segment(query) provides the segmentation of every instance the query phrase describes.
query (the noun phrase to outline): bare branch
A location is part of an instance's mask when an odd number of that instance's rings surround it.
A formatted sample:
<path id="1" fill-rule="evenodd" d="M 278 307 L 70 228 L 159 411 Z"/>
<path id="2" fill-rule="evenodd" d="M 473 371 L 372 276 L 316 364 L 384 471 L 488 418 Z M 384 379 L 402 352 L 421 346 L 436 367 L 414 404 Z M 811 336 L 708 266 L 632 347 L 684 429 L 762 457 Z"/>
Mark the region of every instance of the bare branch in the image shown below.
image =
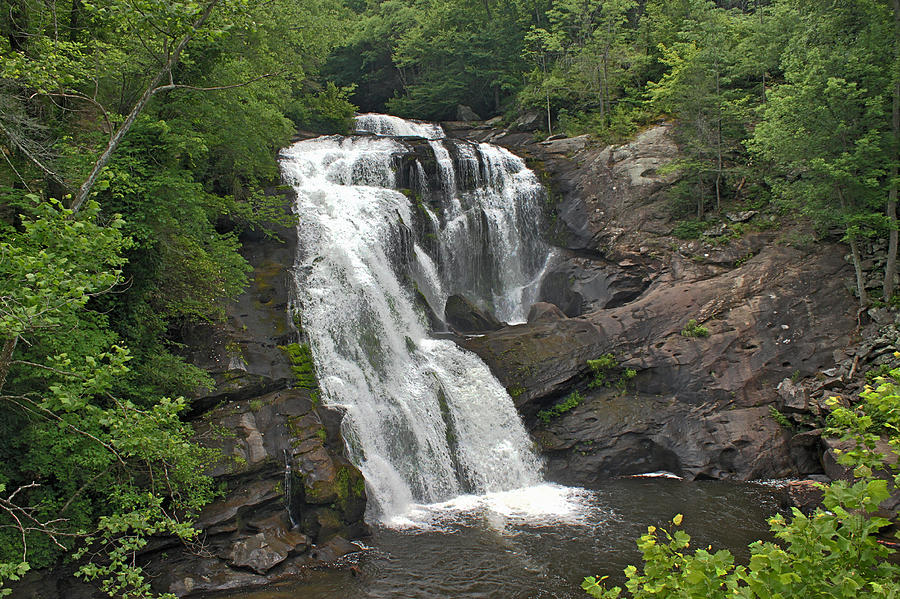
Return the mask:
<path id="1" fill-rule="evenodd" d="M 64 181 L 57 174 L 42 163 L 33 153 L 29 151 L 25 144 L 19 142 L 18 138 L 14 135 L 0 122 L 0 129 L 9 140 L 13 144 L 32 162 L 42 170 L 45 174 L 53 179 L 64 187 L 68 187 Z"/>
<path id="2" fill-rule="evenodd" d="M 176 84 L 172 83 L 162 86 L 160 86 L 153 90 L 153 94 L 178 89 L 184 89 L 196 91 L 218 91 L 244 87 L 260 80 L 280 75 L 280 73 L 269 73 L 261 75 L 241 83 L 222 86 L 203 87 L 181 84 Z"/>
<path id="3" fill-rule="evenodd" d="M 113 130 L 113 127 L 108 112 L 103 105 L 93 98 L 76 92 L 46 92 L 45 95 L 59 97 L 78 99 L 88 102 L 98 108 L 102 114 L 111 138 Z M 34 93 L 28 98 L 31 99 L 38 95 L 38 93 Z"/>
<path id="4" fill-rule="evenodd" d="M 169 56 L 167 61 L 154 77 L 136 104 L 110 140 L 106 148 L 95 163 L 90 174 L 80 188 L 71 206 L 73 213 L 78 211 L 87 198 L 101 171 L 108 163 L 113 153 L 154 94 L 159 84 L 171 71 L 179 60 L 181 53 L 193 37 L 206 23 L 219 0 L 211 0 L 193 23 L 191 28 L 182 38 Z"/>

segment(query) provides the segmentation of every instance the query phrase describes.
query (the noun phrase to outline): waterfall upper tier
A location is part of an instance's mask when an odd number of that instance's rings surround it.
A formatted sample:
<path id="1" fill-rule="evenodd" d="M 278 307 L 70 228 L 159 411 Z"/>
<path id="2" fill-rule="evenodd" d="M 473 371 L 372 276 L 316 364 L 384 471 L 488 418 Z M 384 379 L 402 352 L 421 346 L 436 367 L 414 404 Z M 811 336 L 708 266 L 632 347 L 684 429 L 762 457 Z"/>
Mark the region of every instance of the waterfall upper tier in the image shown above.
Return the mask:
<path id="1" fill-rule="evenodd" d="M 357 116 L 355 120 L 355 130 L 359 133 L 370 133 L 381 136 L 404 137 L 421 137 L 429 140 L 444 139 L 445 134 L 441 126 L 436 124 L 412 121 L 389 115 L 368 113 Z"/>
<path id="2" fill-rule="evenodd" d="M 521 320 L 534 298 L 541 273 L 550 259 L 550 252 L 538 235 L 543 195 L 536 178 L 517 157 L 495 146 L 440 139 L 432 128 L 419 144 L 389 136 L 325 137 L 296 143 L 281 154 L 284 178 L 297 189 L 300 246 L 296 269 L 298 298 L 325 402 L 345 408 L 344 429 L 352 459 L 363 471 L 378 513 L 385 518 L 404 512 L 409 503 L 442 501 L 461 494 L 497 492 L 539 483 L 540 464 L 508 394 L 480 359 L 449 341 L 430 338 L 422 297 L 440 317 L 448 295 L 462 294 L 506 321 Z M 428 131 L 425 125 L 366 115 L 359 119 L 370 130 L 408 135 L 410 130 Z"/>

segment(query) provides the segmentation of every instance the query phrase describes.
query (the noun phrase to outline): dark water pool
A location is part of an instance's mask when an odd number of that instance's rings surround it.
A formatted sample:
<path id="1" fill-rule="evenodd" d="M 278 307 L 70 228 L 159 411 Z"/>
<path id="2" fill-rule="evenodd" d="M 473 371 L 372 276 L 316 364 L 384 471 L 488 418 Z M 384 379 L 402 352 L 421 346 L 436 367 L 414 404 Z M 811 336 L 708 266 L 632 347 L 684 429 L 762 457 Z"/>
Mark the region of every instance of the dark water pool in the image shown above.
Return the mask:
<path id="1" fill-rule="evenodd" d="M 765 520 L 779 507 L 774 490 L 762 485 L 638 478 L 606 482 L 596 489 L 579 493 L 568 502 L 578 504 L 572 512 L 556 516 L 548 511 L 540 515 L 518 513 L 490 503 L 439 510 L 413 523 L 373 527 L 373 534 L 365 543 L 369 548 L 360 556 L 355 570 L 312 571 L 301 579 L 255 591 L 215 596 L 230 599 L 479 598 L 516 599 L 585 598 L 579 584 L 586 575 L 610 575 L 615 582 L 623 580 L 622 569 L 641 558 L 634 543 L 649 525 L 666 526 L 677 512 L 684 515 L 683 527 L 693 538 L 692 545 L 732 549 L 740 559 L 747 556 L 746 545 L 757 538 L 770 538 Z"/>

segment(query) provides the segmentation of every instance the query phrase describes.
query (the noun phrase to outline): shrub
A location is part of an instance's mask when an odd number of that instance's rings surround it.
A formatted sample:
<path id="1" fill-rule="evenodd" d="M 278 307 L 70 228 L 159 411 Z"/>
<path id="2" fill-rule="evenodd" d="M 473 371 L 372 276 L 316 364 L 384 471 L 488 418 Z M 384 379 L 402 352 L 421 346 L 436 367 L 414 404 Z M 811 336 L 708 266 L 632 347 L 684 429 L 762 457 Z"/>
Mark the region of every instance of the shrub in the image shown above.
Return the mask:
<path id="1" fill-rule="evenodd" d="M 680 331 L 682 336 L 693 338 L 704 337 L 708 337 L 710 333 L 706 327 L 698 323 L 696 319 L 690 319 L 683 329 Z"/>
<path id="2" fill-rule="evenodd" d="M 587 361 L 587 364 L 593 373 L 594 377 L 588 388 L 597 388 L 608 385 L 608 378 L 609 372 L 618 365 L 618 363 L 613 353 L 606 353 L 596 359 Z"/>

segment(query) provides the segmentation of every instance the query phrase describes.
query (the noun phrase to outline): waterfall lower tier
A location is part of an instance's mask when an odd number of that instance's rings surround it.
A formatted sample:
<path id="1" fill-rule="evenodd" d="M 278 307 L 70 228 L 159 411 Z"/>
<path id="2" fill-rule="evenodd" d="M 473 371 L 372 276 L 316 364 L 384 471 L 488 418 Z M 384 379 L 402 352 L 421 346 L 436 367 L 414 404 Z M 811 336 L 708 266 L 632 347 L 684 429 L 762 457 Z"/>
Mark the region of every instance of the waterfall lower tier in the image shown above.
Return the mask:
<path id="1" fill-rule="evenodd" d="M 439 127 L 366 114 L 357 124 L 377 134 L 417 135 L 430 138 L 415 148 L 410 140 L 387 137 L 328 137 L 299 142 L 282 152 L 283 177 L 297 189 L 300 247 L 295 273 L 304 329 L 313 353 L 325 402 L 345 408 L 344 430 L 351 457 L 365 475 L 375 517 L 388 518 L 404 513 L 411 503 L 433 503 L 464 494 L 503 491 L 540 483 L 540 465 L 509 395 L 478 357 L 445 340 L 430 339 L 421 297 L 441 316 L 445 299 L 456 292 L 467 296 L 505 320 L 520 320 L 532 301 L 550 252 L 537 235 L 540 218 L 541 187 L 522 161 L 500 148 L 439 139 Z"/>

